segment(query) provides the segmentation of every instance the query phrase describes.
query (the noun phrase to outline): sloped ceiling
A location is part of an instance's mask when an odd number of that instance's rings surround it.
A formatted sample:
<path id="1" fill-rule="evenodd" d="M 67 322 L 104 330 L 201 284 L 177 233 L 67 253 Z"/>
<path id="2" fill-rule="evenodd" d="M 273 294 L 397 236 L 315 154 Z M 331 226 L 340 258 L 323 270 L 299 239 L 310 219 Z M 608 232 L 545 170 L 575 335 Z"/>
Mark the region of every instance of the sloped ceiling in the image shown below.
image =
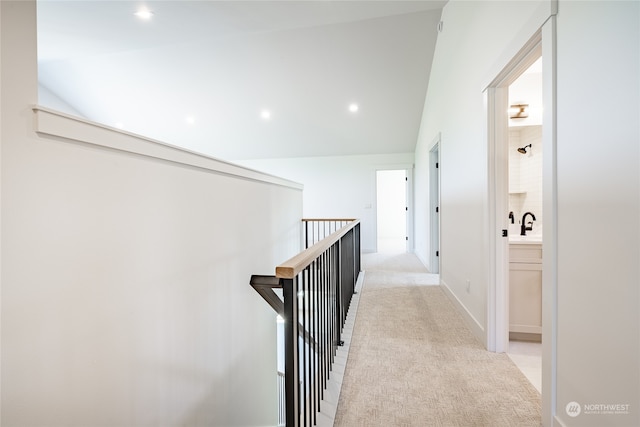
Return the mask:
<path id="1" fill-rule="evenodd" d="M 424 102 L 443 1 L 153 1 L 144 3 L 124 1 L 51 1 L 38 1 L 38 56 L 40 85 L 69 106 L 69 110 L 95 121 L 220 158 L 232 160 L 266 158 L 410 152 L 414 150 Z M 133 15 L 142 4 L 154 13 L 147 22 Z M 358 103 L 358 112 L 348 111 L 351 103 Z M 265 109 L 270 112 L 269 120 L 260 116 Z M 41 96 L 44 105 L 53 98 Z"/>

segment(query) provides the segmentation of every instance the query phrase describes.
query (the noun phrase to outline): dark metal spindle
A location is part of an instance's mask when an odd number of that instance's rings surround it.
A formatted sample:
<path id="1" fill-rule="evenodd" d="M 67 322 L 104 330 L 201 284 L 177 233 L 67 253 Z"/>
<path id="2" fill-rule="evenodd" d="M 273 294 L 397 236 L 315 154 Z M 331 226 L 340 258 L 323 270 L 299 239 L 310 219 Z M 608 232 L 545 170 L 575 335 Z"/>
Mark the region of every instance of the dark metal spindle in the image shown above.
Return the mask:
<path id="1" fill-rule="evenodd" d="M 315 269 L 314 274 L 312 298 L 313 302 L 312 304 L 313 308 L 312 315 L 313 315 L 312 322 L 313 335 L 314 339 L 313 365 L 312 367 L 314 383 L 314 392 L 313 396 L 314 406 L 314 426 L 317 422 L 317 413 L 319 410 L 319 392 L 318 388 L 319 384 L 318 377 L 318 353 L 319 349 L 317 324 L 318 324 L 318 291 L 317 287 L 318 283 L 319 266 L 317 258 L 314 262 Z"/>
<path id="2" fill-rule="evenodd" d="M 303 425 L 307 426 L 307 415 L 308 411 L 307 398 L 307 390 L 308 380 L 306 374 L 307 355 L 308 341 L 306 338 L 308 329 L 306 320 L 307 316 L 307 306 L 306 308 L 307 300 L 306 289 L 308 272 L 308 268 L 306 268 L 303 273 L 302 302 L 302 326 L 305 338 L 303 341 L 303 353 L 301 370 L 303 381 L 302 393 L 303 411 Z"/>
<path id="3" fill-rule="evenodd" d="M 315 259 L 304 266 L 292 267 L 287 264 L 278 267 L 277 280 L 275 276 L 256 276 L 252 284 L 272 306 L 283 315 L 285 322 L 285 374 L 278 377 L 284 384 L 284 391 L 279 391 L 279 398 L 287 403 L 278 412 L 279 420 L 285 419 L 286 425 L 294 427 L 316 425 L 327 385 L 330 378 L 338 347 L 342 344 L 342 334 L 361 264 L 360 223 L 356 222 L 340 233 Z M 328 220 L 315 220 L 303 219 L 303 240 L 305 248 L 309 248 L 349 224 L 351 220 L 332 219 Z M 268 294 L 276 286 L 283 288 L 284 301 L 279 303 L 277 296 Z M 265 277 L 274 279 L 265 281 Z"/>

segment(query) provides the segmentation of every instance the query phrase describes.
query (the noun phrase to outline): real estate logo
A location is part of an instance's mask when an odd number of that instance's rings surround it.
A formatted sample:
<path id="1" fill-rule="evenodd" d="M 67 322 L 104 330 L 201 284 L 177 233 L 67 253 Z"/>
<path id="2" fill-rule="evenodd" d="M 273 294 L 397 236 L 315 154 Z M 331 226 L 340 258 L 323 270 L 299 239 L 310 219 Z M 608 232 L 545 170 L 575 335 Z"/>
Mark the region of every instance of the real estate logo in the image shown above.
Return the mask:
<path id="1" fill-rule="evenodd" d="M 574 401 L 572 401 L 567 404 L 565 408 L 567 415 L 571 417 L 577 417 L 581 412 L 581 408 L 580 404 Z"/>
<path id="2" fill-rule="evenodd" d="M 572 417 L 576 417 L 581 414 L 588 415 L 628 415 L 630 412 L 630 404 L 626 403 L 609 403 L 605 404 L 597 403 L 592 403 L 581 405 L 577 402 L 573 401 L 566 404 L 565 410 L 568 416 Z"/>

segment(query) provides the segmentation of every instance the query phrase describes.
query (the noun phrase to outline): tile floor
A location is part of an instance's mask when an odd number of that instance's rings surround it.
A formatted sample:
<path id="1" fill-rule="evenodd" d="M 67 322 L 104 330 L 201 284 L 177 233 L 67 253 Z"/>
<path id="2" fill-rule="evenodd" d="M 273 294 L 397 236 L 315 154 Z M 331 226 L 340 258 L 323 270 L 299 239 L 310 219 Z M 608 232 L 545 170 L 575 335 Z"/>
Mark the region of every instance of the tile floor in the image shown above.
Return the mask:
<path id="1" fill-rule="evenodd" d="M 508 355 L 536 389 L 541 393 L 541 343 L 524 341 L 510 341 Z"/>

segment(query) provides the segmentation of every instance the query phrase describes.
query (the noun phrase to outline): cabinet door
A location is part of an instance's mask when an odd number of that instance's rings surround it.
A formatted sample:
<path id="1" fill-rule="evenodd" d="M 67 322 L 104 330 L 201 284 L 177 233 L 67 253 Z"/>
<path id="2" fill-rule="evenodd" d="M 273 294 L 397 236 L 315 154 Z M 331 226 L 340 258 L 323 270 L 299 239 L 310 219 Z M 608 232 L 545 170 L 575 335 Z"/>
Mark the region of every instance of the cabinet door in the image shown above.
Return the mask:
<path id="1" fill-rule="evenodd" d="M 509 288 L 509 314 L 510 332 L 534 333 L 538 334 L 542 333 L 542 264 L 510 263 Z"/>

